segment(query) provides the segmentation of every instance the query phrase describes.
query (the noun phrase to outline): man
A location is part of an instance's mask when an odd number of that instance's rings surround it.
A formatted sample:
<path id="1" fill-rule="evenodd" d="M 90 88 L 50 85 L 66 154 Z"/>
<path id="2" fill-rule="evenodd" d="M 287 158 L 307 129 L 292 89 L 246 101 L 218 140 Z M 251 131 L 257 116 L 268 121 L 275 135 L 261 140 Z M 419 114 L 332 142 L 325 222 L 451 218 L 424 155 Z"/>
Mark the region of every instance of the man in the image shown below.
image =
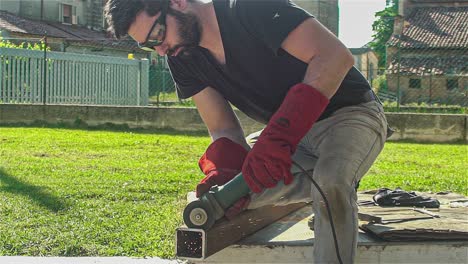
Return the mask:
<path id="1" fill-rule="evenodd" d="M 226 216 L 230 218 L 245 208 L 252 209 L 268 204 L 285 204 L 312 200 L 315 216 L 315 236 L 314 259 L 317 263 L 338 262 L 329 216 L 322 197 L 306 174 L 291 170 L 293 160 L 308 169 L 313 169 L 313 177 L 325 194 L 329 203 L 339 246 L 339 254 L 345 263 L 353 263 L 358 235 L 356 196 L 356 185 L 368 170 L 382 149 L 386 138 L 387 123 L 381 106 L 371 91 L 369 84 L 353 66 L 353 57 L 343 44 L 308 13 L 287 0 L 215 0 L 211 2 L 194 0 L 109 0 L 106 6 L 106 15 L 110 30 L 117 38 L 129 34 L 144 49 L 154 50 L 162 56 L 167 55 L 170 69 L 177 86 L 178 95 L 182 98 L 192 97 L 213 141 L 198 163 L 206 176 L 197 187 L 198 197 L 215 184 L 222 185 L 241 171 L 252 192 L 249 197 L 245 197 L 228 210 Z M 251 150 L 248 144 L 230 103 L 252 118 L 267 125 Z"/>

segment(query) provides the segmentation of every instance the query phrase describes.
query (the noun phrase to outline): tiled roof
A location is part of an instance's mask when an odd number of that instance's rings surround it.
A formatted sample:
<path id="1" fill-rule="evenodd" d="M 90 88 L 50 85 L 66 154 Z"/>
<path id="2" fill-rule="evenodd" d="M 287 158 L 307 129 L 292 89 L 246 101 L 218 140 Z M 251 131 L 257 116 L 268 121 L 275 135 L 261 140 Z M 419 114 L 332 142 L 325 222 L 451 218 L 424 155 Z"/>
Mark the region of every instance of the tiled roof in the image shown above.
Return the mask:
<path id="1" fill-rule="evenodd" d="M 392 46 L 396 46 L 412 48 L 466 48 L 468 45 L 468 6 L 460 7 L 425 7 L 415 8 L 405 19 L 406 25 L 401 36 L 394 36 L 389 40 L 388 44 Z"/>
<path id="2" fill-rule="evenodd" d="M 394 59 L 390 64 L 388 68 L 388 73 L 395 74 L 399 72 L 402 74 L 413 74 L 417 75 L 430 74 L 436 75 L 449 74 L 455 74 L 464 75 L 468 74 L 468 56 L 448 56 L 444 57 L 404 57 L 400 59 L 400 64 L 397 64 L 398 60 Z"/>
<path id="3" fill-rule="evenodd" d="M 23 18 L 20 17 L 5 11 L 0 11 L 0 30 L 2 29 L 11 32 L 30 35 L 37 35 L 38 37 L 42 37 L 47 33 L 48 37 L 62 38 L 72 42 L 88 45 L 93 45 L 113 47 L 122 49 L 136 49 L 137 47 L 135 42 L 122 40 L 117 41 L 112 38 L 108 37 L 106 33 L 97 31 L 74 25 L 68 25 L 60 23 L 56 23 L 40 21 L 35 21 Z"/>
<path id="4" fill-rule="evenodd" d="M 12 32 L 28 34 L 37 35 L 43 37 L 47 31 L 47 35 L 60 38 L 73 39 L 76 37 L 74 36 L 54 27 L 47 24 L 43 22 L 38 21 L 34 21 L 22 18 L 8 12 L 4 11 L 0 11 L 0 29 L 3 29 Z"/>

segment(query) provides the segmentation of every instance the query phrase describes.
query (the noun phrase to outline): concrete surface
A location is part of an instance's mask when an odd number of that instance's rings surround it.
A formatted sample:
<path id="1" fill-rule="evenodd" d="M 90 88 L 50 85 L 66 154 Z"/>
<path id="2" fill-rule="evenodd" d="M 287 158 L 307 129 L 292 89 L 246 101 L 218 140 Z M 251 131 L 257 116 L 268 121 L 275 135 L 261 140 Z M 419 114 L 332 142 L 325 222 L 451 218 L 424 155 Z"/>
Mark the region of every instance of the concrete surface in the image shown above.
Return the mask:
<path id="1" fill-rule="evenodd" d="M 375 224 L 389 231 L 394 230 L 398 232 L 404 230 L 413 231 L 415 235 L 421 237 L 424 229 L 426 238 L 435 235 L 430 231 L 439 230 L 445 232 L 449 230 L 466 234 L 464 240 L 453 240 L 427 239 L 423 241 L 386 241 L 369 232 L 359 230 L 358 244 L 355 263 L 370 263 L 374 264 L 401 263 L 468 263 L 468 215 L 468 211 L 458 209 L 466 209 L 468 197 L 454 193 L 438 193 L 438 194 L 418 192 L 419 195 L 436 198 L 442 206 L 436 209 L 429 209 L 441 216 L 432 220 L 426 219 L 390 224 L 391 223 Z M 308 205 L 271 224 L 255 233 L 201 261 L 199 260 L 191 261 L 191 263 L 282 263 L 313 263 L 314 232 L 308 226 L 308 221 L 312 215 L 312 206 Z M 404 219 L 421 216 L 419 212 L 415 211 L 410 207 L 381 207 L 368 204 L 359 206 L 359 211 L 363 213 L 382 217 L 383 220 Z M 371 202 L 375 190 L 358 192 L 358 201 L 365 202 Z M 360 221 L 360 225 L 369 223 L 365 221 Z"/>
<path id="2" fill-rule="evenodd" d="M 204 124 L 195 108 L 172 108 L 150 107 L 98 106 L 68 105 L 39 105 L 17 104 L 0 104 L 0 125 L 25 125 L 38 124 L 63 125 L 69 127 L 92 127 L 109 125 L 133 128 L 154 129 L 169 128 L 180 131 L 207 131 Z M 390 140 L 410 140 L 430 142 L 468 141 L 467 125 L 468 115 L 428 114 L 394 113 L 386 113 L 389 123 L 396 131 Z M 236 112 L 246 135 L 262 129 L 263 125 L 254 121 L 239 111 Z"/>
<path id="3" fill-rule="evenodd" d="M 308 223 L 312 210 L 311 206 L 306 206 L 237 243 L 222 250 L 202 261 L 193 261 L 197 263 L 281 263 L 313 263 L 314 232 L 308 228 Z M 370 263 L 374 264 L 395 263 L 468 263 L 468 240 L 460 241 L 448 241 L 390 242 L 381 240 L 360 230 L 358 241 L 355 263 Z"/>
<path id="4" fill-rule="evenodd" d="M 18 257 L 0 257 L 0 263 L 3 264 L 179 264 L 184 263 L 183 261 L 173 260 L 166 260 L 158 258 L 141 258 L 119 257 Z"/>

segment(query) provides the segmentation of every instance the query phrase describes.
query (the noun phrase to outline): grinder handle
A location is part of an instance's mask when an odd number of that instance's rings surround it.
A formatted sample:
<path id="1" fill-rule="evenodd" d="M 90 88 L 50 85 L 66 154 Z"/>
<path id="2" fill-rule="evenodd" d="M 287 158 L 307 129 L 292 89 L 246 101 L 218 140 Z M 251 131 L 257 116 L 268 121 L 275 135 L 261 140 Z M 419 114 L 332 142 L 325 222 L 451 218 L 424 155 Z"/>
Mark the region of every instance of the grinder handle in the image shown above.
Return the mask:
<path id="1" fill-rule="evenodd" d="M 210 191 L 214 196 L 219 205 L 225 210 L 231 206 L 241 198 L 249 194 L 250 190 L 241 173 L 235 176 L 235 177 L 225 184 L 221 186 L 217 186 L 217 188 L 214 188 Z"/>

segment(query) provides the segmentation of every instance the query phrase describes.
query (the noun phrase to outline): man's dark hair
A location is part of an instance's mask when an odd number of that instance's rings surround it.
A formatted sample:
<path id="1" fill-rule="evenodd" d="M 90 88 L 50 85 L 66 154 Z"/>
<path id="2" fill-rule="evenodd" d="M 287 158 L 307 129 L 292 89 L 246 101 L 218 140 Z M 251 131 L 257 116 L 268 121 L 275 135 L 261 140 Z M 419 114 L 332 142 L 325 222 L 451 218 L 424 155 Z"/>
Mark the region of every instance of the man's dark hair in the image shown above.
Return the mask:
<path id="1" fill-rule="evenodd" d="M 137 15 L 140 11 L 145 10 L 150 16 L 154 16 L 161 10 L 163 5 L 168 4 L 167 2 L 171 0 L 108 0 L 105 6 L 104 11 L 108 26 L 108 31 L 112 33 L 116 38 L 120 38 L 128 33 L 129 28 L 131 24 L 135 21 Z"/>

